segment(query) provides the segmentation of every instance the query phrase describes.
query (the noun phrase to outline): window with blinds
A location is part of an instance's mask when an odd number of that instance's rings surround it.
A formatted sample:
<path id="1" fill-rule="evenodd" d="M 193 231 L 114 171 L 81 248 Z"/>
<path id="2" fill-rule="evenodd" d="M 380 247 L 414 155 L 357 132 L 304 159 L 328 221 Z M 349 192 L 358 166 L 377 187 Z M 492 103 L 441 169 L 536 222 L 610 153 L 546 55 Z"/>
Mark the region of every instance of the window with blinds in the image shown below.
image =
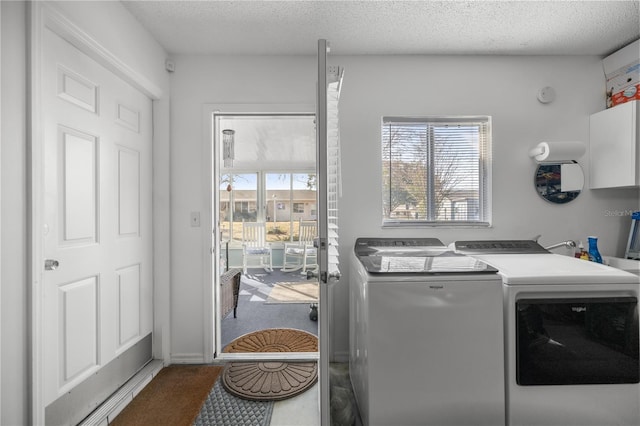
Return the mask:
<path id="1" fill-rule="evenodd" d="M 490 226 L 490 196 L 491 144 L 490 117 L 485 116 L 465 117 L 424 117 L 420 118 L 384 117 L 382 124 L 383 222 L 383 226 L 419 225 L 436 226 Z"/>

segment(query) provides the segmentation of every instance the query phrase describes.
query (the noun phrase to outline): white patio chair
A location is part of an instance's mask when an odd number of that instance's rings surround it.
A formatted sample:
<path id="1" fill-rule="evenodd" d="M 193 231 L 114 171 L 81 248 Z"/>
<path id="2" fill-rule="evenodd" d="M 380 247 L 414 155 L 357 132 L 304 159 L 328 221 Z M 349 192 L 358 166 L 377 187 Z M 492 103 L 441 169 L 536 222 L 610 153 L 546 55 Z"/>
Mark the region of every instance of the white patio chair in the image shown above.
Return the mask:
<path id="1" fill-rule="evenodd" d="M 272 265 L 272 253 L 271 246 L 266 241 L 266 227 L 264 222 L 244 222 L 242 234 L 243 260 L 243 273 L 246 274 L 248 267 L 260 267 L 265 269 L 265 271 L 271 272 L 273 268 Z M 255 260 L 257 264 L 253 263 Z"/>
<path id="2" fill-rule="evenodd" d="M 301 273 L 306 273 L 307 269 L 313 270 L 317 269 L 317 250 L 314 246 L 314 240 L 317 236 L 317 225 L 315 221 L 300 221 L 299 226 L 299 240 L 291 242 L 285 243 L 284 252 L 284 262 L 282 272 L 290 272 L 302 269 Z"/>

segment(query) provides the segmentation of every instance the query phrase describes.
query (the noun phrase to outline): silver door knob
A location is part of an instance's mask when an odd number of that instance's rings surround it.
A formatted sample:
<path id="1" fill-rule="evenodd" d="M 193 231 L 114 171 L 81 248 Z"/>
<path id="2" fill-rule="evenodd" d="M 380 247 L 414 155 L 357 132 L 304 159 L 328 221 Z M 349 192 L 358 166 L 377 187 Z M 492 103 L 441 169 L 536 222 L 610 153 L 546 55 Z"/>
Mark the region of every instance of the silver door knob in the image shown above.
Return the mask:
<path id="1" fill-rule="evenodd" d="M 45 270 L 49 270 L 48 271 L 57 269 L 59 265 L 59 263 L 57 260 L 51 259 L 46 259 L 45 262 Z"/>

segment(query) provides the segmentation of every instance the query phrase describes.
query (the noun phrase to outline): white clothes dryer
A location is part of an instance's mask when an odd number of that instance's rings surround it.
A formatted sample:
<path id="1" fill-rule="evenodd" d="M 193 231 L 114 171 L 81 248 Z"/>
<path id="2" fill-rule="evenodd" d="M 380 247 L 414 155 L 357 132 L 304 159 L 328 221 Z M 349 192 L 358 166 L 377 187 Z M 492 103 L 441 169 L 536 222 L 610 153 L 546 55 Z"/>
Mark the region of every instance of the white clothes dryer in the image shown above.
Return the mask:
<path id="1" fill-rule="evenodd" d="M 570 257 L 550 253 L 533 241 L 457 241 L 454 246 L 457 252 L 465 253 L 498 269 L 504 284 L 506 420 L 507 425 L 581 425 L 640 425 L 639 335 L 638 318 L 638 300 L 640 285 L 638 276 L 603 265 Z"/>
<path id="2" fill-rule="evenodd" d="M 502 284 L 496 270 L 481 261 L 451 252 L 437 239 L 358 238 L 356 242 L 351 264 L 350 283 L 350 376 L 364 425 L 504 425 L 504 378 L 503 355 Z"/>

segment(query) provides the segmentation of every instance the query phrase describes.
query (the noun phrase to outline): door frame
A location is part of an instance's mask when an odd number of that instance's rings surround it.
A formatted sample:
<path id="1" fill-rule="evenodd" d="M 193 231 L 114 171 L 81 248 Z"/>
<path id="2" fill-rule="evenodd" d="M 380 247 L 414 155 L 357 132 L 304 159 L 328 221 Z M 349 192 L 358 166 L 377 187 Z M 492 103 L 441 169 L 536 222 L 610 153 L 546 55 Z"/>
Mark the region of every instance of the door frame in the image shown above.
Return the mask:
<path id="1" fill-rule="evenodd" d="M 42 131 L 42 121 L 43 113 L 40 100 L 42 96 L 41 77 L 43 72 L 41 55 L 44 48 L 43 37 L 45 29 L 49 29 L 141 92 L 152 100 L 155 109 L 156 103 L 162 96 L 163 90 L 130 67 L 120 58 L 64 15 L 57 7 L 47 2 L 27 2 L 28 10 L 27 14 L 29 23 L 28 40 L 29 49 L 28 86 L 29 90 L 28 121 L 29 135 L 27 183 L 28 187 L 28 217 L 27 221 L 28 237 L 28 280 L 30 287 L 28 294 L 28 301 L 31 326 L 30 355 L 31 424 L 45 424 L 45 408 L 43 398 L 43 385 L 44 381 L 43 360 L 46 355 L 43 350 L 43 287 L 44 257 L 43 244 L 44 232 L 43 228 L 44 218 L 44 151 Z M 154 128 L 158 125 L 154 122 Z"/>
<path id="2" fill-rule="evenodd" d="M 0 65 L 2 62 L 2 7 L 0 3 Z M 0 366 L 2 366 L 2 334 L 0 330 Z M 2 133 L 2 106 L 0 102 L 0 136 Z M 2 251 L 0 246 L 0 278 L 2 275 Z M 1 88 L 2 76 L 2 71 L 0 66 L 0 101 L 2 98 L 2 92 Z M 0 318 L 2 311 L 1 307 L 2 305 L 2 291 L 0 287 Z M 2 204 L 1 177 L 1 172 L 0 175 L 0 205 Z M 2 235 L 2 228 L 1 211 L 0 214 L 0 235 Z M 2 417 L 2 404 L 0 404 L 0 420 Z M 2 168 L 1 166 L 2 162 L 1 161 L 2 157 L 0 151 L 0 173 Z M 0 384 L 2 381 L 1 367 L 0 369 Z M 0 401 L 2 401 L 2 393 L 0 388 Z"/>
<path id="3" fill-rule="evenodd" d="M 203 302 L 204 322 L 203 326 L 204 348 L 204 363 L 210 363 L 219 360 L 287 360 L 291 361 L 300 360 L 317 360 L 320 352 L 272 353 L 257 353 L 247 354 L 221 353 L 221 320 L 218 319 L 216 305 L 217 296 L 215 290 L 219 288 L 219 264 L 216 260 L 221 248 L 219 234 L 215 225 L 219 222 L 218 200 L 216 196 L 219 185 L 219 148 L 215 139 L 214 117 L 215 113 L 232 115 L 236 114 L 303 114 L 311 116 L 315 116 L 315 106 L 311 104 L 279 104 L 258 103 L 254 104 L 204 104 L 202 111 L 203 133 L 204 137 L 202 154 L 204 175 L 203 194 L 205 212 L 201 220 L 202 228 L 203 256 Z"/>

